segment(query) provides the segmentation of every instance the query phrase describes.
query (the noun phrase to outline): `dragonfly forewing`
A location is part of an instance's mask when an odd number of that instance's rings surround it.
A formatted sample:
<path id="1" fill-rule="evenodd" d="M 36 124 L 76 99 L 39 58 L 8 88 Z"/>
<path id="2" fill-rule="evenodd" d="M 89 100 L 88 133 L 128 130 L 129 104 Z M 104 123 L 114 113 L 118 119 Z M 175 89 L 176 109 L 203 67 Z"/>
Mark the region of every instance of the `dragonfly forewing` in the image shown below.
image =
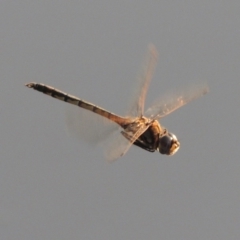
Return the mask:
<path id="1" fill-rule="evenodd" d="M 153 76 L 156 65 L 157 64 L 158 54 L 157 50 L 154 45 L 150 44 L 148 47 L 148 50 L 141 74 L 139 76 L 137 81 L 138 85 L 135 89 L 135 92 L 133 96 L 132 106 L 130 108 L 128 115 L 131 116 L 139 117 L 143 116 L 144 111 L 144 107 L 146 96 L 150 82 Z"/>

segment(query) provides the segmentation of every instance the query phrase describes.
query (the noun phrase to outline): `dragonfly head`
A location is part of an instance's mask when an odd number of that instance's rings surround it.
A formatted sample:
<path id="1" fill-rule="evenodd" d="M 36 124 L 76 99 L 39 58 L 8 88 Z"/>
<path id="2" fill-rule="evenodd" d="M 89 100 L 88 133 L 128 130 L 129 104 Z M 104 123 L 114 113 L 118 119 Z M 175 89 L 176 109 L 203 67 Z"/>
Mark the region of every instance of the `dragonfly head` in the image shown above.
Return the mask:
<path id="1" fill-rule="evenodd" d="M 166 134 L 159 138 L 159 148 L 158 148 L 160 153 L 163 154 L 170 155 L 174 155 L 178 150 L 180 146 L 180 142 L 178 141 L 176 136 L 174 134 L 167 132 Z"/>

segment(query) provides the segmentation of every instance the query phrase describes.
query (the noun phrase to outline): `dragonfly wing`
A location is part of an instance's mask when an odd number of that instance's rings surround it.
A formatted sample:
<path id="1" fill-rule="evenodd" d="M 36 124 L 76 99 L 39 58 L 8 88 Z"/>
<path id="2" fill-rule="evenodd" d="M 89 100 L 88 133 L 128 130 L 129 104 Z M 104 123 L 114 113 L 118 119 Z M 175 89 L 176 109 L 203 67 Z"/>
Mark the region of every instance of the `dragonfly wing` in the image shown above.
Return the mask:
<path id="1" fill-rule="evenodd" d="M 206 94 L 209 90 L 207 85 L 202 85 L 204 86 L 197 86 L 186 89 L 182 91 L 174 92 L 176 93 L 169 94 L 164 97 L 146 111 L 145 116 L 151 119 L 158 119 L 164 117 L 169 114 L 188 103 Z"/>
<path id="2" fill-rule="evenodd" d="M 118 125 L 111 121 L 105 118 L 94 113 L 71 105 L 67 105 L 66 108 L 66 112 L 65 116 L 66 122 L 66 127 L 67 133 L 68 133 L 73 136 L 78 140 L 87 142 L 93 145 L 96 145 L 104 141 L 114 132 L 118 129 Z"/>
<path id="3" fill-rule="evenodd" d="M 121 128 L 119 128 L 117 132 L 114 132 L 112 136 L 107 140 L 107 142 L 106 146 L 103 146 L 105 151 L 104 152 L 105 157 L 108 162 L 110 163 L 116 160 L 125 154 L 126 150 L 127 147 L 129 148 L 131 145 L 127 139 L 121 134 Z M 129 145 L 130 145 L 129 147 L 128 146 Z"/>
<path id="4" fill-rule="evenodd" d="M 154 45 L 150 44 L 148 47 L 148 51 L 142 72 L 138 79 L 138 87 L 135 88 L 136 90 L 134 94 L 133 93 L 134 98 L 131 105 L 130 109 L 127 114 L 132 117 L 139 117 L 143 115 L 144 109 L 144 105 L 148 88 L 154 72 L 158 58 L 158 54 L 156 49 Z M 118 131 L 118 135 L 115 131 L 115 138 L 110 138 L 114 140 L 110 142 L 105 155 L 108 161 L 111 162 L 117 159 L 122 156 L 128 151 L 131 146 L 139 137 L 143 133 L 147 130 L 148 126 L 142 124 L 135 128 L 135 132 L 130 128 L 123 131 L 128 135 L 128 139 L 121 134 L 122 129 Z"/>
<path id="5" fill-rule="evenodd" d="M 123 129 L 113 122 L 94 113 L 83 109 L 78 109 L 74 106 L 68 105 L 66 108 L 66 121 L 67 131 L 70 135 L 74 136 L 77 140 L 84 141 L 94 146 L 98 145 L 103 151 L 106 158 L 108 162 L 112 162 L 125 154 L 129 149 L 133 143 L 146 129 L 144 130 L 145 125 L 141 124 L 134 128 L 135 132 L 130 127 L 125 129 L 125 132 L 128 134 L 129 138 L 124 137 L 122 133 Z"/>
<path id="6" fill-rule="evenodd" d="M 138 129 L 134 132 L 132 132 L 132 129 L 128 128 L 124 132 L 128 137 L 129 138 L 124 137 L 122 133 L 117 136 L 113 142 L 112 141 L 108 148 L 105 155 L 107 160 L 110 162 L 112 162 L 125 154 L 136 140 L 148 129 L 149 125 L 143 124 L 141 124 Z"/>
<path id="7" fill-rule="evenodd" d="M 148 50 L 147 54 L 142 73 L 138 78 L 139 86 L 135 88 L 136 90 L 133 96 L 135 97 L 132 102 L 132 107 L 131 107 L 129 112 L 127 113 L 131 116 L 134 116 L 139 117 L 143 115 L 144 109 L 144 105 L 147 91 L 154 72 L 156 66 L 158 55 L 157 51 L 154 45 L 150 44 L 148 47 Z"/>

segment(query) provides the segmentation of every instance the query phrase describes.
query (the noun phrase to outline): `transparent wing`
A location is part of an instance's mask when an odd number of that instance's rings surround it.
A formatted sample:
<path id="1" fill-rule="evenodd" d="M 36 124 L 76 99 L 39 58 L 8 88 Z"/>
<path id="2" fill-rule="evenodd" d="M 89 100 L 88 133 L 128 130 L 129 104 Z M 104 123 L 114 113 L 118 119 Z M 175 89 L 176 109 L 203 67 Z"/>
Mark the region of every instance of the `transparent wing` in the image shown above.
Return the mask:
<path id="1" fill-rule="evenodd" d="M 126 153 L 126 149 L 130 147 L 132 145 L 121 133 L 122 129 L 119 127 L 118 131 L 114 132 L 112 136 L 107 140 L 107 143 L 105 147 L 104 145 L 104 153 L 106 160 L 110 163 L 116 160 L 122 156 Z"/>
<path id="2" fill-rule="evenodd" d="M 112 162 L 116 160 L 126 154 L 126 153 L 135 141 L 146 131 L 149 126 L 150 125 L 141 124 L 143 125 L 138 126 L 137 130 L 134 132 L 133 133 L 131 128 L 128 129 L 128 128 L 123 132 L 129 137 L 124 137 L 122 133 L 118 134 L 115 139 L 108 147 L 105 155 L 108 162 Z"/>
<path id="3" fill-rule="evenodd" d="M 71 105 L 66 105 L 66 115 L 65 113 L 66 127 L 67 133 L 68 133 L 73 136 L 78 140 L 88 142 L 89 144 L 96 145 L 106 140 L 113 132 L 117 131 L 118 127 L 118 125 L 113 122 L 94 113 Z"/>
<path id="4" fill-rule="evenodd" d="M 206 94 L 209 90 L 208 86 L 207 85 L 204 85 L 200 86 L 196 86 L 188 88 L 184 89 L 186 90 L 176 92 L 165 96 L 162 100 L 160 100 L 146 111 L 145 116 L 151 119 L 158 119 L 164 117 L 169 114 L 188 103 L 191 101 L 196 99 Z"/>
<path id="5" fill-rule="evenodd" d="M 127 115 L 139 117 L 143 115 L 144 109 L 144 105 L 147 91 L 155 69 L 158 57 L 158 54 L 156 49 L 154 45 L 150 44 L 148 47 L 148 50 L 142 73 L 138 78 L 139 82 L 139 86 L 135 89 L 134 98 L 132 102 L 132 106 L 129 111 Z"/>
<path id="6" fill-rule="evenodd" d="M 127 128 L 125 132 L 129 134 L 129 138 L 124 137 L 122 133 L 123 129 L 113 122 L 98 115 L 92 112 L 82 109 L 76 107 L 76 106 L 66 105 L 66 120 L 67 132 L 78 140 L 83 141 L 95 146 L 98 145 L 101 147 L 108 162 L 112 162 L 125 154 L 129 149 L 133 143 L 142 133 L 143 124 L 138 126 L 139 127 L 135 127 L 135 133 L 132 128 Z M 141 132 L 139 131 L 141 128 Z"/>

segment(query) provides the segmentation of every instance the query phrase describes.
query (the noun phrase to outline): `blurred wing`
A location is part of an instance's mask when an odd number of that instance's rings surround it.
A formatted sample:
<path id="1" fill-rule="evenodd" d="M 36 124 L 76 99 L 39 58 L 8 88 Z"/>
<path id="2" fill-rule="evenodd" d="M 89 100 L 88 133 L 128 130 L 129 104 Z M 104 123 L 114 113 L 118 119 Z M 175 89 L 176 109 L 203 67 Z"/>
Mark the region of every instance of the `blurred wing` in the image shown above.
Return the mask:
<path id="1" fill-rule="evenodd" d="M 158 119 L 164 117 L 169 114 L 188 103 L 191 101 L 196 99 L 206 94 L 209 90 L 207 85 L 203 85 L 205 86 L 195 86 L 180 92 L 179 93 L 171 94 L 167 96 L 161 101 L 149 108 L 146 112 L 145 116 L 151 119 Z"/>
<path id="2" fill-rule="evenodd" d="M 82 141 L 82 140 L 91 144 L 94 145 L 98 144 L 104 141 L 114 132 L 118 129 L 118 125 L 111 121 L 92 112 L 71 105 L 67 105 L 66 108 L 66 122 L 67 132 L 78 140 Z"/>
<path id="3" fill-rule="evenodd" d="M 108 162 L 112 162 L 116 160 L 126 154 L 126 153 L 135 141 L 148 129 L 149 125 L 141 124 L 143 125 L 138 126 L 138 129 L 134 132 L 133 133 L 131 128 L 128 129 L 128 128 L 123 132 L 129 137 L 124 137 L 122 133 L 118 134 L 114 141 L 109 145 L 105 155 Z"/>
<path id="4" fill-rule="evenodd" d="M 119 127 L 118 131 L 114 132 L 113 134 L 107 141 L 106 148 L 104 145 L 104 153 L 106 160 L 110 163 L 116 160 L 122 156 L 126 153 L 126 149 L 129 149 L 132 144 L 129 141 L 129 140 L 124 137 L 121 133 L 122 129 Z"/>
<path id="5" fill-rule="evenodd" d="M 139 77 L 139 85 L 136 89 L 134 96 L 135 98 L 128 114 L 129 115 L 138 117 L 143 115 L 146 96 L 150 82 L 153 76 L 154 71 L 157 63 L 158 55 L 157 51 L 154 45 L 150 44 L 148 47 L 148 50 L 142 74 Z M 111 162 L 117 159 L 125 154 L 129 149 L 134 142 L 147 130 L 148 126 L 144 125 L 140 125 L 134 133 L 132 129 L 125 129 L 124 132 L 128 135 L 128 139 L 121 134 L 122 129 L 120 128 L 114 133 L 115 137 L 110 136 L 111 141 L 107 141 L 109 142 L 106 152 L 105 150 L 105 155 L 108 161 Z"/>
<path id="6" fill-rule="evenodd" d="M 77 140 L 84 141 L 92 145 L 100 145 L 108 162 L 112 162 L 125 154 L 129 149 L 133 143 L 147 128 L 145 125 L 139 125 L 138 127 L 134 127 L 135 131 L 133 133 L 132 128 L 128 128 L 124 131 L 123 129 L 113 122 L 87 110 L 76 108 L 75 106 L 67 105 L 66 110 L 66 121 L 67 131 L 70 135 L 74 136 Z M 127 138 L 123 136 L 122 131 L 126 132 L 129 137 Z"/>
<path id="7" fill-rule="evenodd" d="M 157 61 L 158 55 L 157 51 L 154 45 L 150 44 L 148 47 L 148 50 L 145 63 L 144 65 L 142 74 L 139 77 L 139 85 L 136 89 L 135 93 L 134 94 L 134 99 L 132 105 L 128 114 L 131 116 L 134 116 L 139 117 L 143 115 L 144 109 L 144 105 L 147 91 L 155 69 Z"/>

